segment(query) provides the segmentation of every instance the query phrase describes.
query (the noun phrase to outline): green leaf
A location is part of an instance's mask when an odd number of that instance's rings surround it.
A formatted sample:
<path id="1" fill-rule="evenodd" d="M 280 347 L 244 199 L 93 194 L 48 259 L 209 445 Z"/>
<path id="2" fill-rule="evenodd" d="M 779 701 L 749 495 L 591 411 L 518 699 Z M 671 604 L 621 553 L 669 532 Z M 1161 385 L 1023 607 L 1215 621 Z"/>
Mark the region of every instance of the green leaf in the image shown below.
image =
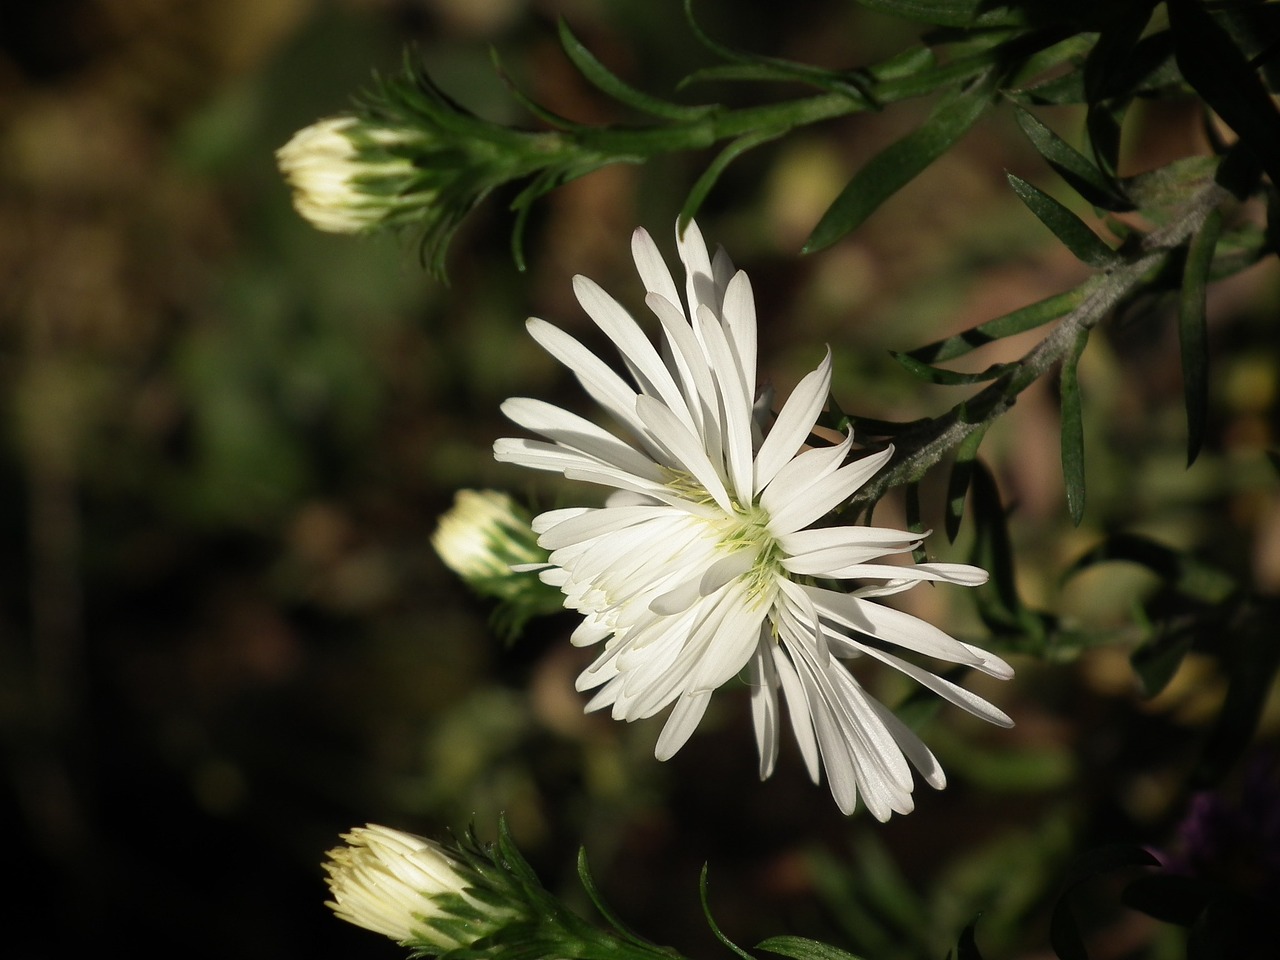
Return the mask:
<path id="1" fill-rule="evenodd" d="M 1121 139 L 1121 122 L 1127 107 L 1127 102 L 1112 105 L 1102 104 L 1090 106 L 1087 112 L 1085 125 L 1089 148 L 1097 165 L 1110 177 L 1117 178 Z"/>
<path id="2" fill-rule="evenodd" d="M 1028 207 L 1078 259 L 1098 269 L 1105 269 L 1116 265 L 1120 261 L 1115 252 L 1091 229 L 1062 204 L 1034 186 L 1013 174 L 1007 174 L 1007 178 L 1017 195 Z"/>
<path id="3" fill-rule="evenodd" d="M 1254 153 L 1273 183 L 1280 183 L 1280 114 L 1254 69 L 1228 34 L 1205 9 L 1203 4 L 1189 0 L 1166 0 L 1178 66 L 1187 81 L 1205 101 Z"/>
<path id="4" fill-rule="evenodd" d="M 940 385 L 964 385 L 994 380 L 1017 365 L 1007 363 L 995 364 L 980 372 L 974 373 L 964 373 L 937 367 L 922 362 L 909 355 L 890 350 L 891 355 L 897 362 L 914 375 L 928 382 Z"/>
<path id="5" fill-rule="evenodd" d="M 640 945 L 649 945 L 647 941 L 632 930 L 615 914 L 605 901 L 590 871 L 585 847 L 579 849 L 577 868 L 579 879 L 592 904 L 608 924 L 619 934 L 632 943 Z"/>
<path id="6" fill-rule="evenodd" d="M 963 929 L 957 943 L 955 954 L 957 960 L 983 960 L 981 953 L 977 947 L 975 933 L 977 917 Z"/>
<path id="7" fill-rule="evenodd" d="M 691 188 L 680 213 L 679 221 L 681 230 L 695 217 L 705 199 L 725 169 L 737 158 L 751 149 L 775 139 L 782 135 L 781 131 L 759 131 L 744 135 L 729 143 L 706 168 Z"/>
<path id="8" fill-rule="evenodd" d="M 970 433 L 959 446 L 948 481 L 947 501 L 945 515 L 945 528 L 949 541 L 954 542 L 959 529 L 978 451 L 986 431 L 985 426 Z"/>
<path id="9" fill-rule="evenodd" d="M 1088 339 L 1088 329 L 1082 329 L 1077 333 L 1075 341 L 1068 355 L 1064 358 L 1060 385 L 1061 407 L 1061 459 L 1069 511 L 1075 525 L 1079 525 L 1083 517 L 1085 501 L 1084 441 L 1081 394 L 1078 381 L 1078 364 Z"/>
<path id="10" fill-rule="evenodd" d="M 863 960 L 859 956 L 822 942 L 796 936 L 774 936 L 756 944 L 758 949 L 788 957 L 792 960 Z"/>
<path id="11" fill-rule="evenodd" d="M 983 463 L 974 458 L 971 483 L 975 532 L 972 562 L 988 571 L 990 578 L 988 584 L 977 588 L 975 593 L 981 617 L 994 632 L 1020 634 L 1027 638 L 1029 648 L 1036 649 L 1045 637 L 1045 624 L 1041 617 L 1023 604 L 1017 590 L 1012 548 L 1008 532 L 1005 511 L 994 478 Z"/>
<path id="12" fill-rule="evenodd" d="M 1016 108 L 1016 116 L 1020 127 L 1037 150 L 1073 189 L 1092 204 L 1107 210 L 1120 212 L 1133 209 L 1133 205 L 1123 194 L 1118 184 L 1106 176 L 1091 162 L 1033 115 L 1022 108 Z"/>
<path id="13" fill-rule="evenodd" d="M 1078 288 L 1052 296 L 976 326 L 968 330 L 913 350 L 908 356 L 926 362 L 944 361 L 963 355 L 977 348 L 1005 337 L 1024 332 L 1063 316 L 1081 304 L 1084 299 L 1084 289 Z"/>
<path id="14" fill-rule="evenodd" d="M 1208 279 L 1223 221 L 1221 209 L 1214 209 L 1191 240 L 1186 259 L 1179 305 L 1179 336 L 1188 431 L 1187 466 L 1193 464 L 1201 448 L 1203 440 L 1208 401 L 1208 355 L 1206 309 L 1206 292 Z"/>
<path id="15" fill-rule="evenodd" d="M 877 106 L 869 94 L 866 71 L 830 71 L 808 64 L 737 50 L 716 41 L 703 31 L 692 12 L 692 0 L 684 0 L 684 14 L 691 31 L 699 42 L 716 56 L 726 60 L 729 64 L 703 68 L 680 81 L 680 89 L 699 81 L 720 80 L 782 82 L 799 82 L 846 96 L 869 107 Z"/>
<path id="16" fill-rule="evenodd" d="M 1134 48 L 1151 18 L 1155 0 L 1131 0 L 1115 5 L 1115 12 L 1104 25 L 1084 65 L 1084 84 L 1087 103 L 1094 105 L 1114 96 L 1128 96 L 1130 88 L 1119 83 L 1119 76 L 1127 69 Z"/>
<path id="17" fill-rule="evenodd" d="M 727 948 L 744 960 L 756 960 L 750 954 L 728 938 L 722 931 L 712 916 L 709 906 L 708 883 L 708 867 L 704 862 L 699 881 L 699 890 L 702 909 L 709 927 L 718 941 Z"/>
<path id="18" fill-rule="evenodd" d="M 1026 18 L 1012 3 L 992 3 L 987 0 L 856 0 L 860 5 L 876 11 L 904 19 L 941 26 L 964 27 L 989 26 L 1015 26 L 1023 24 Z"/>
<path id="19" fill-rule="evenodd" d="M 582 75 L 605 94 L 622 103 L 644 113 L 664 119 L 676 121 L 690 121 L 700 119 L 719 108 L 712 105 L 689 106 L 677 104 L 646 94 L 627 83 L 607 68 L 574 35 L 565 20 L 561 18 L 558 25 L 560 41 L 567 56 Z"/>
<path id="20" fill-rule="evenodd" d="M 995 85 L 996 71 L 990 70 L 981 80 L 965 90 L 955 91 L 943 97 L 920 127 L 877 154 L 854 176 L 824 214 L 805 244 L 803 253 L 812 253 L 829 246 L 861 224 L 886 200 L 913 179 L 959 140 L 976 122 L 991 104 Z"/>

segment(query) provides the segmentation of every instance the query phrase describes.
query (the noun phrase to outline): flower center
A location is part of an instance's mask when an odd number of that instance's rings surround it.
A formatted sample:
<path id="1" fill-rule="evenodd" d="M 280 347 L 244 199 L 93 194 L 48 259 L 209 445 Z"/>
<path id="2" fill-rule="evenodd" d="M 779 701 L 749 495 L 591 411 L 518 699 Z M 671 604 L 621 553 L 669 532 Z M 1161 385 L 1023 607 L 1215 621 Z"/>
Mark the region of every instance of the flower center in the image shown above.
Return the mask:
<path id="1" fill-rule="evenodd" d="M 747 601 L 754 606 L 771 605 L 776 594 L 776 580 L 781 571 L 782 550 L 768 528 L 770 518 L 767 511 L 755 503 L 742 504 L 733 500 L 733 512 L 705 520 L 714 532 L 717 551 L 727 556 L 749 550 L 753 558 L 750 568 L 736 578 L 747 587 Z M 667 468 L 667 487 L 683 499 L 705 506 L 716 506 L 716 501 L 697 480 L 687 473 Z"/>

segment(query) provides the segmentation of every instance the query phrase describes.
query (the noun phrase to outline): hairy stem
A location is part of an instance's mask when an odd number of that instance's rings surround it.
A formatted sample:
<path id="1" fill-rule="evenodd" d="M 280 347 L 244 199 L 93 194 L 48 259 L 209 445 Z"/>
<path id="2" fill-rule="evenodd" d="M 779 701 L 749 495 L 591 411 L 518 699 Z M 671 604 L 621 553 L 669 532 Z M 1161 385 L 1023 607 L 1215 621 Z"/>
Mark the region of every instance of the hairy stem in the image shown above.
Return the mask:
<path id="1" fill-rule="evenodd" d="M 1001 377 L 939 417 L 926 420 L 894 438 L 898 451 L 890 466 L 875 477 L 849 503 L 856 510 L 868 508 L 893 487 L 918 480 L 975 431 L 984 429 L 1013 405 L 1017 395 L 1058 364 L 1069 351 L 1079 334 L 1099 324 L 1121 301 L 1139 289 L 1176 249 L 1187 242 L 1211 213 L 1230 198 L 1230 193 L 1216 183 L 1211 183 L 1195 194 L 1171 223 L 1146 235 L 1137 254 L 1127 264 L 1096 274 L 1083 284 L 1084 298 L 1078 306 L 1060 320 L 1053 330 Z"/>

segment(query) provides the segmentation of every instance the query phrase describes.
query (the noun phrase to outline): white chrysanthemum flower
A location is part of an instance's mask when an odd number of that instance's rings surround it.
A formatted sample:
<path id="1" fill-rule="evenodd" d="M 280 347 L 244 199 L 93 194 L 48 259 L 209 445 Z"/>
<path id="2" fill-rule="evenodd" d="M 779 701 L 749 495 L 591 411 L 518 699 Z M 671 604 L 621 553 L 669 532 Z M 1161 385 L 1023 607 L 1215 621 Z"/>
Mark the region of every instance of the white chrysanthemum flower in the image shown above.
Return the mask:
<path id="1" fill-rule="evenodd" d="M 431 201 L 434 192 L 413 189 L 420 175 L 410 159 L 387 151 L 406 142 L 410 134 L 387 128 L 378 128 L 350 115 L 327 118 L 300 130 L 276 152 L 277 164 L 293 191 L 294 209 L 316 228 L 327 232 L 353 234 L 377 228 L 400 208 L 421 206 Z"/>
<path id="2" fill-rule="evenodd" d="M 712 260 L 695 223 L 677 243 L 686 274 L 683 297 L 650 236 L 641 229 L 632 236 L 633 257 L 662 331 L 661 348 L 654 346 L 626 310 L 587 277 L 574 277 L 574 290 L 585 311 L 619 349 L 635 387 L 559 328 L 537 318 L 527 321 L 533 339 L 573 372 L 587 392 L 625 429 L 625 439 L 563 409 L 529 398 L 510 399 L 502 407 L 508 418 L 547 439 L 501 439 L 494 445 L 497 459 L 617 489 L 604 506 L 552 510 L 534 519 L 541 545 L 552 551 L 542 579 L 561 588 L 565 605 L 585 616 L 571 638 L 578 646 L 603 642 L 603 652 L 578 679 L 579 690 L 597 689 L 586 709 L 611 708 L 613 717 L 633 722 L 675 704 L 656 745 L 658 759 L 670 758 L 695 730 L 715 689 L 745 670 L 751 693 L 762 780 L 774 770 L 780 737 L 779 691 L 787 703 L 790 725 L 813 781 L 823 765 L 839 809 L 850 814 L 858 796 L 878 820 L 913 809 L 911 763 L 935 789 L 945 785 L 942 769 L 919 737 L 857 682 L 844 661 L 867 657 L 890 665 L 961 708 L 999 725 L 1012 721 L 993 705 L 891 651 L 895 647 L 1006 678 L 1013 674 L 1007 663 L 912 616 L 872 601 L 927 580 L 976 586 L 988 578 L 980 568 L 950 563 L 891 564 L 879 558 L 913 551 L 922 534 L 857 525 L 813 527 L 852 495 L 890 459 L 891 448 L 847 463 L 853 436 L 834 446 L 811 449 L 805 444 L 830 391 L 831 354 L 799 383 L 766 432 L 755 398 L 757 351 L 755 306 L 749 281 L 720 249 Z M 843 592 L 820 585 L 834 580 L 862 582 Z"/>
<path id="3" fill-rule="evenodd" d="M 326 903 L 339 918 L 432 954 L 466 946 L 509 922 L 517 911 L 481 903 L 469 893 L 478 880 L 474 872 L 449 855 L 444 846 L 418 836 L 371 823 L 341 836 L 349 845 L 330 850 L 324 866 L 333 901 Z"/>

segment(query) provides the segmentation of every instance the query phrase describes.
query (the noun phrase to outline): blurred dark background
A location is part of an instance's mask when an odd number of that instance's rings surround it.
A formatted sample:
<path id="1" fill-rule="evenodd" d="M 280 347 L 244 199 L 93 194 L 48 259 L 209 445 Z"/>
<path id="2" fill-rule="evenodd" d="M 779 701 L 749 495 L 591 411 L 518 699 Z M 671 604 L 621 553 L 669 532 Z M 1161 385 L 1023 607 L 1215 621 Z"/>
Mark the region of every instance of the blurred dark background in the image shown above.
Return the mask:
<path id="1" fill-rule="evenodd" d="M 712 905 L 727 932 L 747 945 L 776 932 L 838 937 L 858 921 L 843 905 L 850 862 L 916 893 L 929 921 L 914 932 L 937 957 L 978 908 L 990 911 L 989 939 L 1010 949 L 1043 941 L 1036 893 L 1074 845 L 1115 836 L 1166 839 L 1182 808 L 1178 784 L 1222 681 L 1201 662 L 1158 703 L 1138 702 L 1122 649 L 1100 649 L 1072 664 L 1019 662 L 1014 684 L 973 684 L 1019 720 L 1006 735 L 944 710 L 925 732 L 953 777 L 944 795 L 920 787 L 918 812 L 885 827 L 840 817 L 823 788 L 809 785 L 788 742 L 775 780 L 758 785 L 745 697 L 722 694 L 700 734 L 668 765 L 651 758 L 659 721 L 629 727 L 583 713 L 571 681 L 591 655 L 564 642 L 571 619 L 541 622 L 509 650 L 487 628 L 488 610 L 438 563 L 428 537 L 459 486 L 501 486 L 548 504 L 553 487 L 491 463 L 500 399 L 518 393 L 587 404 L 522 332 L 526 315 L 548 316 L 590 340 L 568 280 L 584 272 L 639 309 L 642 294 L 627 259 L 629 231 L 645 225 L 668 251 L 676 211 L 707 155 L 606 170 L 556 191 L 534 213 L 527 275 L 512 266 L 503 196 L 486 203 L 459 234 L 445 287 L 420 270 L 412 242 L 321 236 L 294 214 L 271 155 L 296 129 L 334 111 L 413 42 L 443 88 L 493 120 L 526 123 L 489 67 L 489 45 L 533 98 L 582 121 L 630 120 L 575 75 L 556 44 L 557 16 L 621 75 L 660 95 L 707 62 L 673 0 L 49 0 L 0 6 L 0 672 L 0 819 L 11 838 L 0 955 L 23 960 L 91 951 L 174 952 L 190 958 L 393 957 L 404 951 L 328 916 L 318 862 L 343 829 L 370 819 L 432 835 L 471 823 L 491 838 L 500 811 L 550 886 L 574 898 L 573 856 L 585 843 L 604 891 L 638 929 L 691 955 L 717 955 L 697 904 L 697 870 L 709 860 Z M 896 420 L 939 413 L 959 397 L 912 381 L 887 356 L 1061 290 L 1086 275 L 1012 198 L 1002 174 L 1044 175 L 1007 116 L 982 128 L 851 238 L 815 259 L 796 259 L 803 238 L 853 169 L 922 114 L 910 106 L 800 134 L 735 166 L 709 200 L 702 227 L 753 274 L 768 361 L 781 395 L 833 345 L 844 408 Z M 1053 389 L 1032 390 L 990 436 L 988 451 L 1015 512 L 1026 595 L 1100 625 L 1121 622 L 1151 581 L 1128 570 L 1061 588 L 1057 575 L 1101 530 L 1132 522 L 1205 552 L 1269 590 L 1280 584 L 1280 506 L 1259 454 L 1276 439 L 1276 271 L 1268 266 L 1215 291 L 1215 429 L 1198 471 L 1184 472 L 1175 333 L 1154 320 L 1100 343 L 1081 370 L 1091 404 L 1090 516 L 1079 531 L 1064 519 Z M 704 28 L 729 44 L 837 68 L 896 53 L 916 31 L 837 0 L 751 5 L 696 3 Z M 1150 107 L 1129 160 L 1135 170 L 1201 148 L 1197 120 L 1177 104 Z M 912 608 L 968 636 L 981 636 L 965 598 L 922 588 Z M 797 92 L 700 86 L 678 96 L 739 102 Z M 891 703 L 905 690 L 889 676 L 868 680 Z M 941 479 L 923 496 L 937 530 Z M 963 558 L 939 532 L 930 547 L 942 558 Z"/>

